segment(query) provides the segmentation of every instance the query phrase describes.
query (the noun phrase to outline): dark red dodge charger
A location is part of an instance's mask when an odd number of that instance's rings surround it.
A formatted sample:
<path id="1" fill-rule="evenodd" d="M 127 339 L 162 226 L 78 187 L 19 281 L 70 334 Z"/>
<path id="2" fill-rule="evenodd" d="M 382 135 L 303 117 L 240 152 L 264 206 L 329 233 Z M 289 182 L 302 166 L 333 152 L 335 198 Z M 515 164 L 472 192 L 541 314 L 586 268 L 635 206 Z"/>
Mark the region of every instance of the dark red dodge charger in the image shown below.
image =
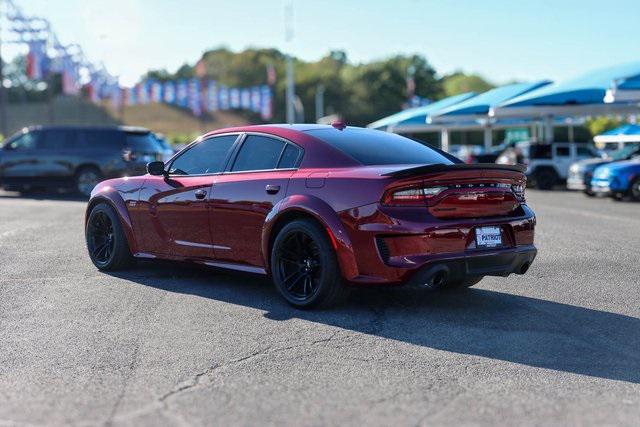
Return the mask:
<path id="1" fill-rule="evenodd" d="M 534 244 L 535 215 L 524 201 L 525 178 L 522 167 L 487 164 L 467 165 L 447 153 L 398 135 L 336 123 L 332 125 L 266 125 L 224 129 L 206 134 L 166 162 L 150 162 L 147 175 L 103 181 L 93 191 L 86 213 L 86 240 L 91 259 L 100 270 L 115 270 L 129 265 L 136 257 L 191 261 L 212 266 L 270 275 L 284 298 L 298 308 L 333 304 L 353 285 L 395 285 L 410 284 L 432 289 L 472 286 L 488 275 L 525 274 L 537 254 Z"/>

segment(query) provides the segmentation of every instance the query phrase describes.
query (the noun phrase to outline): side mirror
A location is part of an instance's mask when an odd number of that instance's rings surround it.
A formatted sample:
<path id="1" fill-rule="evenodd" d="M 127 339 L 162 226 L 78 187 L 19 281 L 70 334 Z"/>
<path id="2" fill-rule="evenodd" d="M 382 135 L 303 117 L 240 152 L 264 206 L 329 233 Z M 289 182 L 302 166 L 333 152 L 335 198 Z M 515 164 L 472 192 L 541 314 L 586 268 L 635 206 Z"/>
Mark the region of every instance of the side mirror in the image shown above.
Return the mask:
<path id="1" fill-rule="evenodd" d="M 148 163 L 146 166 L 147 172 L 151 175 L 159 176 L 164 175 L 165 175 L 165 166 L 163 162 L 161 161 L 155 161 Z"/>

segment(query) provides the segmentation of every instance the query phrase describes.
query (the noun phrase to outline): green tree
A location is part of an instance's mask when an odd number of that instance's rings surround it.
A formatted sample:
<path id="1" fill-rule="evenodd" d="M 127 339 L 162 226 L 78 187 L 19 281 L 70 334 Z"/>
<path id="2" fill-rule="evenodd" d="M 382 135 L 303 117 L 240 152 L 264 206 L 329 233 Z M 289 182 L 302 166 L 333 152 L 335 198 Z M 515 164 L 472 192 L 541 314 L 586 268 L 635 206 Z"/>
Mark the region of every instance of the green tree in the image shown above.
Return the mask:
<path id="1" fill-rule="evenodd" d="M 294 58 L 296 94 L 301 100 L 305 111 L 305 122 L 315 121 L 315 96 L 319 86 L 324 86 L 325 114 L 336 113 L 346 118 L 350 124 L 365 125 L 383 116 L 397 112 L 407 102 L 406 79 L 409 66 L 414 68 L 415 94 L 425 98 L 436 99 L 444 94 L 441 82 L 436 76 L 435 71 L 423 56 L 397 56 L 371 63 L 354 65 L 350 64 L 344 51 L 334 50 L 317 61 L 307 62 Z M 267 80 L 267 68 L 273 65 L 277 78 L 274 88 L 274 121 L 285 121 L 285 108 L 284 101 L 286 81 L 286 56 L 276 49 L 265 49 L 251 48 L 235 53 L 224 46 L 206 51 L 195 65 L 185 64 L 174 75 L 162 70 L 149 71 L 146 76 L 162 80 L 193 77 L 198 70 L 198 75 L 232 87 L 244 87 L 265 84 Z"/>
<path id="2" fill-rule="evenodd" d="M 585 124 L 591 135 L 593 137 L 602 133 L 620 126 L 621 125 L 621 121 L 615 118 L 606 116 L 600 116 L 587 120 Z"/>
<path id="3" fill-rule="evenodd" d="M 421 97 L 434 100 L 442 96 L 443 92 L 441 81 L 437 79 L 435 71 L 424 57 L 416 55 L 410 56 L 403 56 L 399 55 L 383 60 L 346 68 L 343 74 L 345 85 L 349 90 L 349 98 L 348 109 L 342 112 L 349 123 L 364 125 L 385 116 L 399 111 L 407 101 L 407 72 L 410 66 L 414 68 L 415 94 Z"/>
<path id="4" fill-rule="evenodd" d="M 467 92 L 474 92 L 481 93 L 496 87 L 481 76 L 474 74 L 466 74 L 462 72 L 455 72 L 455 73 L 448 75 L 443 78 L 443 85 L 446 96 L 451 96 Z"/>
<path id="5" fill-rule="evenodd" d="M 315 103 L 316 93 L 320 86 L 324 87 L 324 93 L 325 107 L 324 114 L 340 113 L 341 115 L 348 107 L 348 101 L 349 93 L 345 86 L 342 76 L 343 71 L 347 66 L 346 53 L 339 51 L 335 51 L 330 53 L 316 62 L 305 62 L 297 61 L 295 69 L 296 77 L 296 94 L 300 98 L 305 109 L 305 121 L 310 122 L 315 121 L 316 114 L 315 107 Z"/>

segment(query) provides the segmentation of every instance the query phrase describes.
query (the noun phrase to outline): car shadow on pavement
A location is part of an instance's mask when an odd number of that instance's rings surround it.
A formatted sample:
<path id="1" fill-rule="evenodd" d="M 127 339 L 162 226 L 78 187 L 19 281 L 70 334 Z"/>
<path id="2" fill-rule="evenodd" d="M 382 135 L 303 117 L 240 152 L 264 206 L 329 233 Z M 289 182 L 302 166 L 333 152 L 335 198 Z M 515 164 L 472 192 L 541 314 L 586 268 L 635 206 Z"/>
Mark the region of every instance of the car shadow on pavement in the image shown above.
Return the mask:
<path id="1" fill-rule="evenodd" d="M 346 303 L 332 310 L 302 311 L 291 307 L 282 300 L 269 280 L 263 277 L 217 270 L 195 268 L 178 264 L 149 262 L 128 271 L 112 274 L 117 277 L 170 292 L 187 294 L 262 310 L 266 318 L 276 321 L 280 321 L 296 318 L 421 346 L 463 354 L 479 356 L 559 371 L 640 384 L 640 319 L 614 313 L 482 289 L 443 292 L 435 294 L 413 289 L 355 289 Z"/>
<path id="2" fill-rule="evenodd" d="M 81 195 L 69 192 L 59 192 L 37 191 L 23 193 L 15 192 L 10 192 L 0 191 L 0 200 L 9 200 L 13 199 L 30 200 L 66 201 L 81 202 L 87 202 L 89 198 Z"/>

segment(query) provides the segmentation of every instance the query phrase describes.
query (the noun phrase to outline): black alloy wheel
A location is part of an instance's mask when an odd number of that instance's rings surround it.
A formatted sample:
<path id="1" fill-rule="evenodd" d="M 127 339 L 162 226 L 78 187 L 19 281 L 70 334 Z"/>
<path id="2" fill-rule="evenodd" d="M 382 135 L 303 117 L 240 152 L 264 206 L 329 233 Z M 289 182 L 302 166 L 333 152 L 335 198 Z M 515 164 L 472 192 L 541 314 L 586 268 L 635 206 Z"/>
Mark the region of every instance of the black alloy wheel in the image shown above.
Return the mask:
<path id="1" fill-rule="evenodd" d="M 277 235 L 272 248 L 271 263 L 271 272 L 278 291 L 289 303 L 299 308 L 308 308 L 316 306 L 332 306 L 345 297 L 348 292 L 342 280 L 334 249 L 330 242 L 326 231 L 314 221 L 309 219 L 301 219 L 292 222 L 283 227 Z"/>
<path id="2" fill-rule="evenodd" d="M 92 217 L 88 225 L 87 235 L 88 247 L 92 258 L 97 264 L 106 265 L 113 255 L 115 248 L 114 229 L 112 221 L 105 212 L 97 212 Z"/>
<path id="3" fill-rule="evenodd" d="M 116 270 L 124 268 L 133 263 L 133 258 L 118 216 L 112 207 L 106 203 L 98 203 L 90 212 L 85 231 L 87 247 L 91 260 L 98 269 L 103 270 Z"/>

